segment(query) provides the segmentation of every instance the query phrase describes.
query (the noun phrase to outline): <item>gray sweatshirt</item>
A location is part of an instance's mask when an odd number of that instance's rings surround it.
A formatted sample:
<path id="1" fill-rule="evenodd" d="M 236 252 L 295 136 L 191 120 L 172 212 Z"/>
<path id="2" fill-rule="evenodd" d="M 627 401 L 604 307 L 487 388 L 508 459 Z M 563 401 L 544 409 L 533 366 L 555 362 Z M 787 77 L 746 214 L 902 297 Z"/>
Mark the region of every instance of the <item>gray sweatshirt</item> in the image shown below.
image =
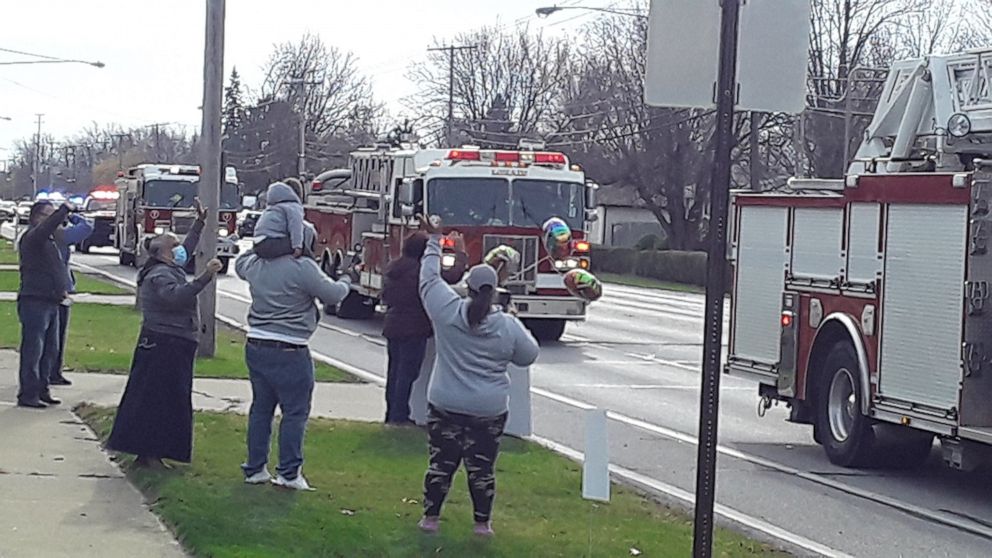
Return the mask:
<path id="1" fill-rule="evenodd" d="M 420 272 L 420 295 L 435 332 L 437 356 L 428 389 L 428 402 L 445 411 L 481 417 L 493 417 L 508 411 L 509 376 L 506 369 L 510 363 L 522 367 L 531 365 L 539 355 L 539 346 L 533 337 L 517 318 L 495 309 L 474 330 L 468 325 L 467 314 L 469 300 L 461 298 L 442 278 L 440 272 L 442 251 L 439 238 L 436 234 L 430 240 L 422 260 Z"/>
<path id="2" fill-rule="evenodd" d="M 300 199 L 290 186 L 280 182 L 276 182 L 269 186 L 266 196 L 267 206 L 257 221 L 254 231 L 255 237 L 278 238 L 289 238 L 293 249 L 302 249 L 303 245 L 304 208 Z"/>
<path id="3" fill-rule="evenodd" d="M 321 271 L 316 262 L 307 257 L 299 258 L 285 256 L 274 259 L 263 259 L 249 250 L 237 259 L 235 265 L 237 275 L 248 283 L 252 300 L 248 315 L 249 337 L 297 340 L 300 344 L 307 342 L 318 326 L 320 313 L 314 301 L 318 299 L 326 305 L 335 305 L 350 293 L 350 279 L 344 278 L 340 281 L 334 281 Z"/>

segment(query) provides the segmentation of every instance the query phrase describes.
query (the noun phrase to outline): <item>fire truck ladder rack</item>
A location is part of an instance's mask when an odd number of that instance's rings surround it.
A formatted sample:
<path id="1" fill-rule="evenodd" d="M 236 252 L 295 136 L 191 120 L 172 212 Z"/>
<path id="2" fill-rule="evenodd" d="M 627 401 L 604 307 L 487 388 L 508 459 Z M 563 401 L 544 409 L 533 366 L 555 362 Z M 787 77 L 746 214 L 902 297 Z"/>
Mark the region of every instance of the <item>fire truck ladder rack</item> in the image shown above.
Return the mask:
<path id="1" fill-rule="evenodd" d="M 881 174 L 943 170 L 948 171 L 964 170 L 970 167 L 976 157 L 992 155 L 992 48 L 959 54 L 934 56 L 894 63 L 889 73 L 871 123 L 866 130 L 864 138 L 849 169 L 848 174 L 876 173 Z"/>

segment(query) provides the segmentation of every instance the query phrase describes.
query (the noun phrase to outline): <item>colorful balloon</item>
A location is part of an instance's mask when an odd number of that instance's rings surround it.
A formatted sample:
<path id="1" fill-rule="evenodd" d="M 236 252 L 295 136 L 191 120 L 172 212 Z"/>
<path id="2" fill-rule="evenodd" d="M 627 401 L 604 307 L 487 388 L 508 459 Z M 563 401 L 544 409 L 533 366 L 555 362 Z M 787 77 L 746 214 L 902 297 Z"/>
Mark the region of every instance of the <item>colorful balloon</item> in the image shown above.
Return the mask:
<path id="1" fill-rule="evenodd" d="M 566 288 L 571 295 L 589 302 L 593 302 L 601 298 L 603 290 L 602 284 L 591 272 L 581 269 L 573 269 L 565 274 L 564 279 L 564 283 Z"/>
<path id="2" fill-rule="evenodd" d="M 507 245 L 499 245 L 488 252 L 484 259 L 485 263 L 497 269 L 499 262 L 504 262 L 509 265 L 511 273 L 519 270 L 521 259 L 520 253 L 512 247 Z"/>
<path id="3" fill-rule="evenodd" d="M 563 257 L 568 255 L 572 234 L 568 225 L 561 218 L 553 217 L 545 222 L 542 227 L 545 235 L 545 247 L 548 253 L 553 257 Z"/>

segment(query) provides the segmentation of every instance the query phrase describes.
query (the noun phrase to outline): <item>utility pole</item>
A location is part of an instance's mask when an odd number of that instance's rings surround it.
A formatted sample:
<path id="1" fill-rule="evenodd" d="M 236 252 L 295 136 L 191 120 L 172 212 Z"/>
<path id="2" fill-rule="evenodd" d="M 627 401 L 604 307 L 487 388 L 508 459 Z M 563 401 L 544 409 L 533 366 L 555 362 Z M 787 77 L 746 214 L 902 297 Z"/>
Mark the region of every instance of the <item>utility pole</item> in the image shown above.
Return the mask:
<path id="1" fill-rule="evenodd" d="M 118 157 L 118 169 L 119 171 L 123 170 L 123 151 L 122 146 L 124 138 L 131 138 L 130 134 L 120 133 L 110 135 L 114 139 Z"/>
<path id="2" fill-rule="evenodd" d="M 199 196 L 201 202 L 207 210 L 207 216 L 195 259 L 197 274 L 202 273 L 205 269 L 207 262 L 216 256 L 218 232 L 218 209 L 220 201 L 220 190 L 226 173 L 222 166 L 222 112 L 224 49 L 225 0 L 206 0 L 206 17 L 204 67 L 204 85 L 202 109 Z M 216 281 L 212 281 L 200 292 L 199 301 L 202 332 L 198 352 L 201 357 L 213 357 L 216 347 Z"/>
<path id="3" fill-rule="evenodd" d="M 476 45 L 466 45 L 458 46 L 450 45 L 448 46 L 429 48 L 428 51 L 446 51 L 448 54 L 449 75 L 448 96 L 448 106 L 445 137 L 447 146 L 452 146 L 454 141 L 453 134 L 453 111 L 454 63 L 454 56 L 456 51 L 463 50 L 472 50 L 476 48 Z"/>
<path id="4" fill-rule="evenodd" d="M 306 102 L 306 85 L 314 86 L 323 84 L 319 81 L 307 81 L 301 76 L 290 80 L 284 83 L 294 86 L 297 103 L 298 127 L 298 178 L 305 183 L 306 165 L 306 125 L 307 121 Z"/>
<path id="5" fill-rule="evenodd" d="M 729 195 L 732 173 L 732 153 L 734 145 L 734 119 L 737 85 L 736 71 L 740 0 L 722 0 L 721 5 L 719 56 L 716 93 L 717 97 L 716 148 L 712 170 L 709 225 L 704 326 L 703 360 L 699 415 L 694 517 L 693 558 L 710 558 L 712 554 L 717 451 L 724 305 L 727 262 L 726 256 Z"/>
<path id="6" fill-rule="evenodd" d="M 38 185 L 41 163 L 41 131 L 43 114 L 36 114 L 37 120 L 37 126 L 32 174 L 32 184 L 34 197 L 37 197 L 38 189 Z"/>
<path id="7" fill-rule="evenodd" d="M 762 167 L 760 157 L 760 123 L 761 113 L 756 111 L 750 111 L 749 116 L 749 169 L 750 187 L 752 191 L 761 191 L 760 183 L 761 179 Z"/>

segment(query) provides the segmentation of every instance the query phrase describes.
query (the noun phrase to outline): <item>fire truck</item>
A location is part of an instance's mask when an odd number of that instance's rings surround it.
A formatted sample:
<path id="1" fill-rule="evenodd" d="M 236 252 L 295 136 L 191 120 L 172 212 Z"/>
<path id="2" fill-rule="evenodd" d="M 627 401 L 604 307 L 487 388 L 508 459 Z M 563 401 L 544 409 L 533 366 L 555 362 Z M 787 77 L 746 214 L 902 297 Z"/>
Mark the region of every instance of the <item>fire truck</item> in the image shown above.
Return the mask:
<path id="1" fill-rule="evenodd" d="M 118 250 L 120 264 L 140 267 L 147 257 L 143 245 L 144 238 L 171 231 L 182 239 L 188 232 L 196 218 L 193 203 L 198 191 L 200 171 L 198 166 L 159 164 L 142 164 L 122 172 L 116 183 L 118 193 L 114 245 Z M 227 167 L 220 197 L 217 256 L 223 263 L 222 273 L 226 273 L 231 259 L 238 253 L 236 230 L 236 215 L 240 205 L 238 189 L 237 174 L 233 167 Z M 188 266 L 190 270 L 195 265 L 191 256 Z"/>
<path id="2" fill-rule="evenodd" d="M 116 212 L 119 194 L 115 186 L 111 185 L 95 187 L 84 200 L 80 209 L 83 215 L 92 221 L 94 227 L 93 234 L 76 247 L 81 253 L 88 253 L 92 247 L 114 246 Z"/>
<path id="3" fill-rule="evenodd" d="M 778 400 L 790 405 L 790 421 L 813 425 L 813 435 L 833 463 L 843 466 L 916 465 L 927 458 L 937 437 L 946 463 L 967 471 L 990 459 L 992 439 L 992 153 L 992 50 L 897 62 L 889 70 L 876 111 L 844 180 L 794 179 L 780 191 L 734 193 L 729 254 L 734 276 L 727 373 L 757 379 L 763 410 Z"/>
<path id="4" fill-rule="evenodd" d="M 571 269 L 589 267 L 590 244 L 586 239 L 587 224 L 595 217 L 595 186 L 586 182 L 584 172 L 561 153 L 544 151 L 540 145 L 525 145 L 517 150 L 489 150 L 471 146 L 449 149 L 421 149 L 414 146 L 372 146 L 351 152 L 349 168 L 325 172 L 313 182 L 307 204 L 307 219 L 317 227 L 323 269 L 334 277 L 354 261 L 361 260 L 360 282 L 353 284 L 353 293 L 335 310 L 341 318 L 360 318 L 372 315 L 381 295 L 384 270 L 390 261 L 400 256 L 402 239 L 417 227 L 415 215 L 422 213 L 439 217 L 445 232 L 458 231 L 464 234 L 470 265 L 479 263 L 487 252 L 500 244 L 511 246 L 522 255 L 519 270 L 506 282 L 520 317 L 539 340 L 557 340 L 562 336 L 567 322 L 585 319 L 586 303 L 568 294 L 561 274 Z M 542 241 L 542 223 L 553 216 L 563 219 L 574 232 L 569 254 L 549 257 Z M 454 265 L 453 246 L 445 246 L 444 267 Z"/>

